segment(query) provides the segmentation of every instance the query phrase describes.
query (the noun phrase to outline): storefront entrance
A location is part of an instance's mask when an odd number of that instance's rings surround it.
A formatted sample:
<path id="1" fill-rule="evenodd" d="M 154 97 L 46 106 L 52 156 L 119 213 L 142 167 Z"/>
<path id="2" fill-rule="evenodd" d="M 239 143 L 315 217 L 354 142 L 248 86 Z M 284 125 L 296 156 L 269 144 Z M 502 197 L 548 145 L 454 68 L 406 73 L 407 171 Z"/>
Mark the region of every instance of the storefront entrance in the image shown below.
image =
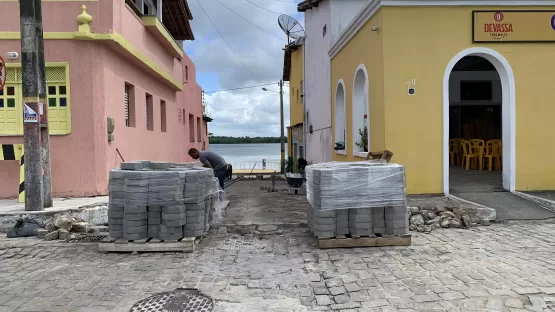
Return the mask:
<path id="1" fill-rule="evenodd" d="M 469 193 L 514 190 L 514 79 L 511 68 L 503 57 L 493 50 L 481 48 L 471 48 L 460 53 L 450 63 L 444 76 L 444 193 Z"/>

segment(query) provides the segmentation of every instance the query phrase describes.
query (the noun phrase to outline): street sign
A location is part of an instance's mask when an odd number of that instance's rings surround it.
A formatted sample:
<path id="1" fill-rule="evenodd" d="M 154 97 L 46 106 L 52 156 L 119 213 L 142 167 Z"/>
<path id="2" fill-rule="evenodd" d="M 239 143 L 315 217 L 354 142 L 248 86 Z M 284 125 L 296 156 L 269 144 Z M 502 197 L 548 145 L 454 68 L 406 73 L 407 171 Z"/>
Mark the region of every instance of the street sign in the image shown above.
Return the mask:
<path id="1" fill-rule="evenodd" d="M 26 104 L 24 104 L 24 123 L 37 123 L 38 121 L 38 116 L 36 112 Z"/>
<path id="2" fill-rule="evenodd" d="M 0 55 L 0 91 L 3 90 L 5 84 L 6 78 L 6 66 L 4 61 L 2 57 Z"/>

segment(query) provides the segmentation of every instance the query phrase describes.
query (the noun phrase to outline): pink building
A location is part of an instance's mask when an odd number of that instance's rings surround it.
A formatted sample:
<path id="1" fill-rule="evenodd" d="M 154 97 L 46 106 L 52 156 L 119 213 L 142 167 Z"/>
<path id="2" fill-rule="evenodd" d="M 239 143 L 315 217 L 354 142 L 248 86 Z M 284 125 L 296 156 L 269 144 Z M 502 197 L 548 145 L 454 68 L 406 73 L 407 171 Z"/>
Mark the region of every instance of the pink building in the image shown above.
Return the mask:
<path id="1" fill-rule="evenodd" d="M 186 0 L 77 0 L 73 1 L 43 1 L 43 9 L 47 88 L 47 101 L 51 140 L 52 185 L 54 197 L 107 195 L 108 171 L 118 166 L 123 159 L 127 161 L 143 159 L 178 162 L 192 161 L 186 151 L 191 147 L 208 149 L 207 125 L 202 112 L 202 90 L 196 82 L 195 66 L 181 48 L 183 40 L 194 40 L 189 21 L 192 17 Z M 0 94 L 0 144 L 23 144 L 19 2 L 3 0 L 0 4 L 0 52 L 6 61 L 8 69 L 6 86 Z M 17 161 L 0 161 L 0 198 L 17 197 L 20 171 Z M 113 140 L 109 139 L 108 121 L 111 117 L 114 122 Z M 7 60 L 7 52 L 17 52 L 20 57 Z"/>

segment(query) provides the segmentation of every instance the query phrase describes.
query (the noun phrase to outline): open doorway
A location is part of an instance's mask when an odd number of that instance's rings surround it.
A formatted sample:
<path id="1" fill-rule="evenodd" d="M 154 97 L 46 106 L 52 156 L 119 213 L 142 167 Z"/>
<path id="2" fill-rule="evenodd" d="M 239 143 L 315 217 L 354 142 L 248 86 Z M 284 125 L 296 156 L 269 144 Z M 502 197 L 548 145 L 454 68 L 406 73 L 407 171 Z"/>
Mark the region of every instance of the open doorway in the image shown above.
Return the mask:
<path id="1" fill-rule="evenodd" d="M 448 126 L 449 180 L 449 193 L 467 193 L 504 191 L 503 182 L 503 93 L 501 78 L 495 66 L 484 57 L 477 55 L 469 55 L 460 59 L 453 68 L 449 77 L 449 122 Z"/>

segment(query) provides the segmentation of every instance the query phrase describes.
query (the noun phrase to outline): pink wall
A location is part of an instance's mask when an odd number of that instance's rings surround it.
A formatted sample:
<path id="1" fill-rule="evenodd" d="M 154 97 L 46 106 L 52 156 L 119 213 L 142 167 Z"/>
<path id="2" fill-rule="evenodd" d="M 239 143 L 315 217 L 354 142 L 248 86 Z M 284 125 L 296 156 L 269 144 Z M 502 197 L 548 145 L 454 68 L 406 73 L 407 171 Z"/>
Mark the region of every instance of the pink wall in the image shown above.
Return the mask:
<path id="1" fill-rule="evenodd" d="M 84 3 L 87 8 L 87 13 L 93 17 L 91 25 L 92 31 L 98 33 L 105 33 L 116 32 L 122 35 L 140 51 L 153 60 L 160 66 L 174 76 L 178 81 L 182 77 L 182 68 L 180 60 L 175 59 L 160 43 L 158 39 L 148 30 L 143 26 L 142 21 L 123 0 L 100 0 L 88 2 L 74 2 L 68 1 L 43 3 L 44 32 L 73 32 L 78 30 L 77 16 L 81 13 L 81 8 Z M 5 2 L 0 2 L 0 32 L 19 32 L 20 28 L 19 15 L 19 2 L 15 1 Z"/>
<path id="2" fill-rule="evenodd" d="M 98 93 L 102 93 L 106 104 L 104 108 L 104 121 L 108 117 L 114 118 L 116 126 L 114 131 L 115 139 L 112 143 L 107 143 L 107 131 L 105 125 L 95 133 L 95 138 L 106 145 L 104 176 L 99 179 L 100 187 L 107 187 L 108 170 L 119 166 L 121 159 L 116 150 L 118 149 L 125 161 L 144 159 L 177 162 L 193 161 L 187 154 L 188 148 L 195 147 L 201 149 L 203 141 L 208 141 L 204 126 L 201 130 L 202 138 L 199 142 L 196 135 L 197 128 L 195 123 L 195 142 L 189 142 L 189 124 L 188 115 L 193 114 L 196 122 L 197 117 L 202 118 L 201 99 L 201 89 L 191 77 L 195 77 L 194 66 L 188 57 L 184 58 L 184 62 L 189 68 L 189 79 L 183 92 L 175 92 L 157 79 L 145 74 L 141 70 L 129 65 L 127 60 L 121 57 L 108 48 L 102 52 L 104 80 L 102 86 Z M 126 82 L 133 85 L 135 102 L 135 127 L 125 127 L 124 87 Z M 153 101 L 153 131 L 147 130 L 146 125 L 146 93 L 152 95 Z M 166 120 L 167 132 L 161 132 L 161 100 L 166 102 Z M 177 113 L 182 112 L 185 110 L 185 119 Z"/>
<path id="3" fill-rule="evenodd" d="M 71 96 L 70 103 L 72 115 L 72 134 L 63 136 L 51 136 L 51 153 L 53 190 L 56 194 L 65 196 L 82 195 L 96 195 L 95 183 L 97 172 L 91 164 L 95 158 L 95 144 L 89 139 L 93 137 L 96 109 L 93 109 L 93 91 L 90 87 L 90 81 L 95 79 L 100 73 L 91 70 L 91 60 L 95 55 L 93 42 L 81 41 L 57 41 L 46 40 L 45 45 L 45 53 L 48 62 L 70 62 L 70 86 Z M 14 185 L 19 183 L 19 172 L 14 172 L 15 162 L 0 162 L 0 172 L 8 171 L 9 179 L 0 179 L 0 197 L 7 197 L 16 195 L 18 189 L 14 189 Z M 19 41 L 0 41 L 0 51 L 15 51 L 20 52 Z M 11 144 L 24 142 L 21 137 L 0 137 L 0 144 Z M 14 62 L 20 62 L 20 58 Z M 91 77 L 84 80 L 83 77 Z"/>
<path id="4" fill-rule="evenodd" d="M 162 46 L 157 38 L 143 26 L 142 21 L 124 1 L 113 1 L 113 12 L 114 20 L 113 31 L 120 33 L 136 47 L 142 52 L 155 61 L 159 65 L 173 75 L 176 79 L 180 80 L 182 73 L 178 62 L 174 61 L 174 57 Z"/>
<path id="5" fill-rule="evenodd" d="M 44 31 L 51 32 L 62 32 L 77 31 L 78 24 L 77 17 L 81 12 L 81 8 L 84 3 L 87 7 L 87 11 L 95 20 L 95 24 L 99 24 L 101 20 L 97 21 L 96 17 L 99 17 L 99 9 L 101 9 L 101 4 L 104 0 L 97 2 L 43 2 L 43 23 Z M 2 1 L 0 4 L 0 31 L 13 32 L 19 32 L 20 28 L 19 11 L 19 1 Z M 97 30 L 93 26 L 93 31 Z M 106 22 L 101 22 L 106 24 Z"/>
<path id="6" fill-rule="evenodd" d="M 86 2 L 87 10 L 94 20 L 92 24 L 93 31 L 105 33 L 113 30 L 121 34 L 142 52 L 184 84 L 184 92 L 176 92 L 153 74 L 146 72 L 134 61 L 99 42 L 87 41 L 45 40 L 45 54 L 47 62 L 70 62 L 70 78 L 72 133 L 64 136 L 51 136 L 51 145 L 53 192 L 56 197 L 86 196 L 103 195 L 107 193 L 108 170 L 119 166 L 121 160 L 116 151 L 118 149 L 126 161 L 140 159 L 163 160 L 175 162 L 193 161 L 186 153 L 190 147 L 208 148 L 208 139 L 206 133 L 206 123 L 202 120 L 201 89 L 196 82 L 195 66 L 186 55 L 182 60 L 174 59 L 144 27 L 140 21 L 126 5 L 124 0 L 100 0 L 96 2 Z M 82 2 L 45 2 L 43 6 L 44 32 L 77 31 L 76 17 L 81 11 Z M 0 168 L 0 198 L 16 197 L 19 183 L 19 167 L 17 162 L 1 161 Z M 0 31 L 19 31 L 19 2 L 0 2 Z M 124 82 L 134 85 L 136 117 L 136 126 L 132 128 L 125 127 Z M 153 131 L 146 130 L 146 92 L 153 96 Z M 20 51 L 20 41 L 0 40 L 0 51 Z M 114 118 L 116 126 L 114 131 L 115 141 L 109 143 L 107 139 L 107 117 Z M 167 132 L 161 132 L 160 99 L 166 102 Z M 195 142 L 189 142 L 189 113 L 194 115 Z M 22 143 L 22 137 L 0 137 L 0 144 Z M 201 117 L 201 140 L 197 141 L 197 117 Z M 188 81 L 185 81 L 185 66 L 188 66 Z M 177 112 L 185 113 L 180 122 Z"/>

